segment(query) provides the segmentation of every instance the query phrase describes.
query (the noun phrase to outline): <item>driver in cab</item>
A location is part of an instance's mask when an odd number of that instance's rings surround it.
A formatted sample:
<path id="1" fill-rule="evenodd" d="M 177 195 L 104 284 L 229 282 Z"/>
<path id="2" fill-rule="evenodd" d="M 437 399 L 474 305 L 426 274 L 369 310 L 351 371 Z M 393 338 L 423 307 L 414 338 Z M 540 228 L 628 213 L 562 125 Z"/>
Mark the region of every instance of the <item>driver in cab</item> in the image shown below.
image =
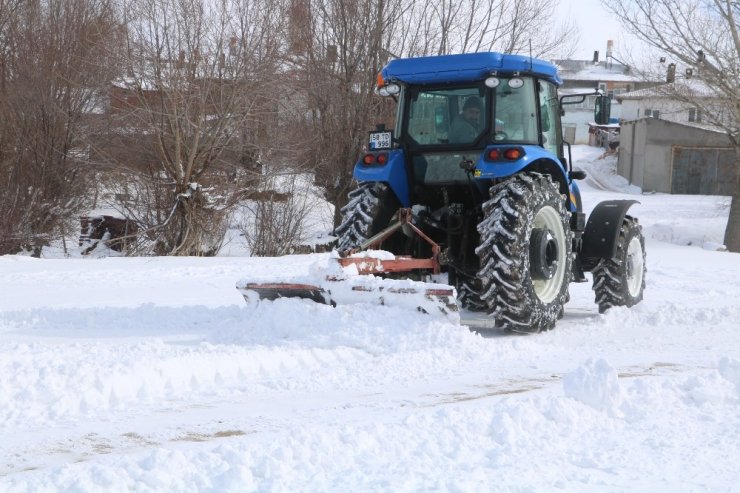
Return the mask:
<path id="1" fill-rule="evenodd" d="M 449 143 L 470 143 L 481 133 L 481 122 L 482 102 L 480 98 L 476 96 L 470 96 L 464 103 L 462 112 L 454 119 L 450 127 L 449 138 Z"/>

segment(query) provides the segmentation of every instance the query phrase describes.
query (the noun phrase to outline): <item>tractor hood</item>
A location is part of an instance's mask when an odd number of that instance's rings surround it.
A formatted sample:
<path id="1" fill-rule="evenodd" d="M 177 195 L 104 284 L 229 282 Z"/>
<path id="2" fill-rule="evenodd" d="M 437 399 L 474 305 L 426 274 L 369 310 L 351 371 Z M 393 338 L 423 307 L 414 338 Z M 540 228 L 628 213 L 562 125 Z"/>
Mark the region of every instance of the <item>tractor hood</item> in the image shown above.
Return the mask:
<path id="1" fill-rule="evenodd" d="M 555 66 L 550 62 L 525 56 L 505 54 L 493 52 L 399 59 L 392 60 L 382 69 L 381 76 L 385 82 L 398 81 L 409 84 L 442 84 L 483 80 L 494 72 L 502 75 L 517 72 L 543 78 L 557 85 L 561 85 L 562 81 Z"/>

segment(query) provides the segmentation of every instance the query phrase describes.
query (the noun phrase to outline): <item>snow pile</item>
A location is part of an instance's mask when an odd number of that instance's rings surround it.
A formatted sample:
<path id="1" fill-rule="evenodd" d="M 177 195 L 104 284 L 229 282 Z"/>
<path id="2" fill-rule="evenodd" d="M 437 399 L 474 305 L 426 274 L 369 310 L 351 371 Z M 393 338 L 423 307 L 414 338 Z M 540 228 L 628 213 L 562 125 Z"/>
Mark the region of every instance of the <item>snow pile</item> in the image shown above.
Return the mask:
<path id="1" fill-rule="evenodd" d="M 375 354 L 413 350 L 430 350 L 434 348 L 458 348 L 462 350 L 479 336 L 472 334 L 467 328 L 446 319 L 418 313 L 415 307 L 378 306 L 367 302 L 340 304 L 335 307 L 292 298 L 270 301 L 265 299 L 246 313 L 240 326 L 220 327 L 208 336 L 208 341 L 215 344 L 273 344 L 277 341 L 284 345 L 323 348 L 348 347 Z M 245 332 L 244 327 L 251 328 Z"/>
<path id="2" fill-rule="evenodd" d="M 726 380 L 734 385 L 739 398 L 740 396 L 740 360 L 726 357 L 721 359 L 718 366 L 718 370 L 721 376 Z"/>
<path id="3" fill-rule="evenodd" d="M 591 407 L 597 410 L 609 413 L 614 413 L 621 402 L 621 392 L 616 369 L 603 359 L 594 360 L 590 359 L 577 369 L 565 375 L 563 382 L 563 387 L 565 395 Z"/>
<path id="4" fill-rule="evenodd" d="M 638 187 L 629 183 L 627 179 L 617 174 L 617 156 L 613 155 L 602 157 L 594 157 L 597 152 L 590 152 L 590 159 L 581 161 L 574 168 L 582 170 L 586 172 L 586 178 L 584 183 L 595 190 L 599 190 L 617 192 L 634 195 L 641 194 L 641 189 Z M 603 152 L 602 148 L 591 148 L 599 150 L 598 152 Z"/>

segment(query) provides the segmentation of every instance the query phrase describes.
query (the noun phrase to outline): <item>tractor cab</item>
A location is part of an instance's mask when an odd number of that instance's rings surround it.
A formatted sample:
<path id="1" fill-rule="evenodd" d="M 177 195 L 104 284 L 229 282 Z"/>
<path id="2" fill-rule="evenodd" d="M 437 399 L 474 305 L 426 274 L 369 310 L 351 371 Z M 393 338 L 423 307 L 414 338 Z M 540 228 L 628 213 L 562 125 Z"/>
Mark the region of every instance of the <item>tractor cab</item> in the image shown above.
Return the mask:
<path id="1" fill-rule="evenodd" d="M 361 181 L 378 180 L 388 182 L 404 207 L 419 203 L 439 208 L 449 201 L 474 206 L 494 182 L 527 169 L 553 176 L 566 196 L 570 182 L 565 171 L 557 87 L 562 83 L 555 66 L 548 62 L 521 56 L 496 53 L 467 54 L 392 60 L 379 75 L 377 92 L 381 95 L 393 97 L 398 104 L 394 130 L 379 129 L 370 133 L 370 151 L 355 168 L 355 178 Z M 391 176 L 394 166 L 405 170 Z M 379 164 L 387 169 L 387 177 L 378 168 Z M 375 159 L 377 153 L 384 154 Z"/>

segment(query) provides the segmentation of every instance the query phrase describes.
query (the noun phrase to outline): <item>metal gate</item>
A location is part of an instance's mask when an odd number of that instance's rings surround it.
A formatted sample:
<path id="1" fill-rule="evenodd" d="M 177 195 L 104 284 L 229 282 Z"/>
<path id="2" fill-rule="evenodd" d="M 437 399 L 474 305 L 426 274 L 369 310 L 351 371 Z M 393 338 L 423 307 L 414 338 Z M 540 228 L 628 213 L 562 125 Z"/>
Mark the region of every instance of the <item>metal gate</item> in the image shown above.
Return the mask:
<path id="1" fill-rule="evenodd" d="M 672 146 L 672 172 L 671 193 L 678 194 L 723 195 L 732 195 L 734 191 L 736 172 L 734 165 L 735 152 L 734 148 L 709 148 Z"/>

